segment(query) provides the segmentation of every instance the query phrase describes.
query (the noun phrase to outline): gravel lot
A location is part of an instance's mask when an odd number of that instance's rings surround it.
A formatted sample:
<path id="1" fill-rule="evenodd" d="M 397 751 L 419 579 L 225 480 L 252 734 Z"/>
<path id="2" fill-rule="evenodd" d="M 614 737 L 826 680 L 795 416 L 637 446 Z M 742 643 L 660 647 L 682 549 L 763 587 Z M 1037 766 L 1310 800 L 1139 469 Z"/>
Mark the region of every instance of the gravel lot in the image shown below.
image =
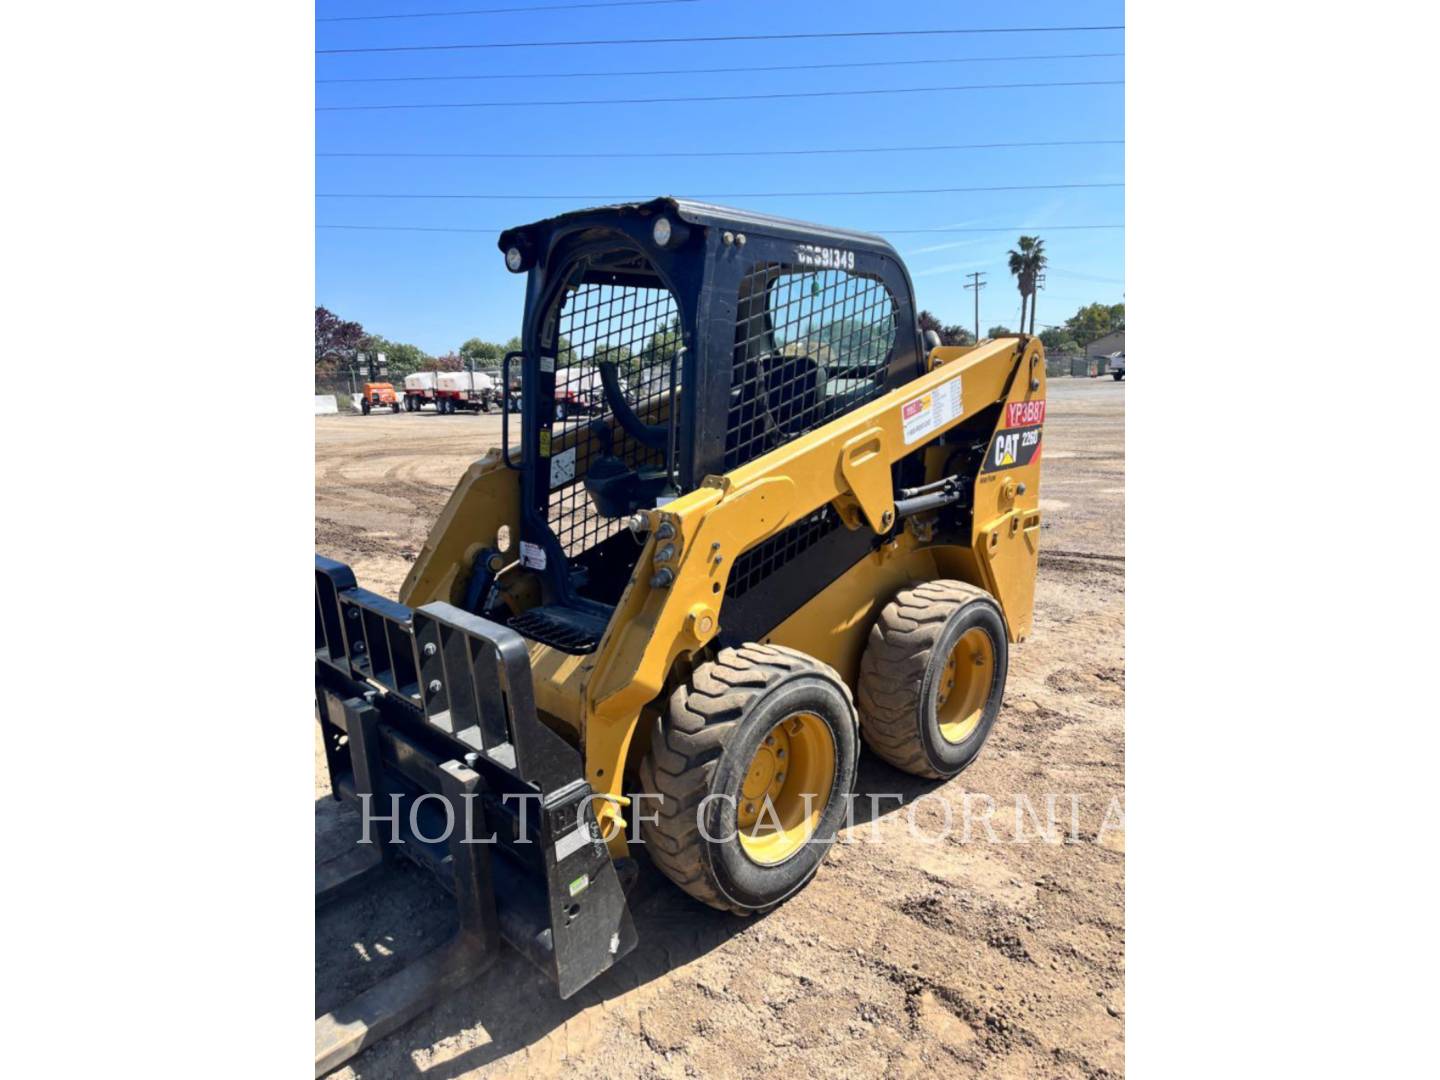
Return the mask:
<path id="1" fill-rule="evenodd" d="M 957 779 L 939 784 L 902 775 L 865 753 L 861 761 L 857 820 L 806 890 L 764 918 L 736 919 L 691 901 L 644 863 L 631 903 L 640 937 L 637 952 L 568 1002 L 559 1001 L 547 981 L 513 953 L 447 1002 L 358 1057 L 339 1077 L 614 1077 L 891 1076 L 1112 1077 L 1124 1072 L 1124 383 L 1061 378 L 1050 381 L 1041 486 L 1043 531 L 1034 634 L 1013 652 L 1005 706 L 981 759 Z M 499 440 L 500 417 L 403 414 L 316 417 L 316 547 L 351 564 L 364 586 L 393 596 L 464 466 Z M 379 890 L 355 898 L 317 917 L 316 1013 L 326 1011 L 445 938 L 452 901 L 419 872 L 399 867 Z M 354 812 L 331 801 L 316 739 L 316 860 L 335 856 L 358 835 Z M 871 815 L 863 795 L 896 793 Z M 1053 796 L 1057 827 L 1046 840 L 1047 795 Z"/>

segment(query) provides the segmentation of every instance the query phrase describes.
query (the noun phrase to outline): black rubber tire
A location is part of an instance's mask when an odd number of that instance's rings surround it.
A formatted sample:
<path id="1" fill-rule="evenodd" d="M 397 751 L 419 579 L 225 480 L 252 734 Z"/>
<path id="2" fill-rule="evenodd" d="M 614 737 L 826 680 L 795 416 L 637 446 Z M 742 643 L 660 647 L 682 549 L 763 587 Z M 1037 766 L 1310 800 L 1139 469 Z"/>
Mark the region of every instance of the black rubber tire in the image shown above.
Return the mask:
<path id="1" fill-rule="evenodd" d="M 399 413 L 401 407 L 398 401 L 391 404 L 392 413 L 397 414 Z"/>
<path id="2" fill-rule="evenodd" d="M 912 775 L 936 779 L 953 777 L 973 762 L 983 746 L 1001 708 L 1008 665 L 1008 642 L 1003 613 L 991 595 L 982 589 L 959 581 L 936 580 L 902 591 L 886 606 L 872 628 L 862 660 L 857 690 L 862 736 L 871 750 L 888 763 Z M 940 733 L 935 704 L 939 675 L 961 634 L 978 625 L 989 637 L 996 661 L 980 721 L 972 734 L 960 743 L 950 743 Z"/>
<path id="3" fill-rule="evenodd" d="M 1120 372 L 1113 372 L 1112 374 L 1114 381 L 1123 381 L 1124 374 Z"/>
<path id="4" fill-rule="evenodd" d="M 743 915 L 771 908 L 804 886 L 824 859 L 846 817 L 848 796 L 854 788 L 859 746 L 857 719 L 851 693 L 834 669 L 796 650 L 774 645 L 747 644 L 722 650 L 715 661 L 703 665 L 671 697 L 666 715 L 657 719 L 640 775 L 644 790 L 663 799 L 645 801 L 640 833 L 653 863 L 686 893 L 715 908 Z M 802 709 L 821 718 L 831 732 L 836 756 L 831 794 L 809 843 L 781 864 L 759 865 L 747 857 L 735 832 L 734 801 L 712 798 L 704 811 L 705 835 L 701 833 L 700 808 L 707 795 L 736 797 L 756 748 L 777 722 Z"/>

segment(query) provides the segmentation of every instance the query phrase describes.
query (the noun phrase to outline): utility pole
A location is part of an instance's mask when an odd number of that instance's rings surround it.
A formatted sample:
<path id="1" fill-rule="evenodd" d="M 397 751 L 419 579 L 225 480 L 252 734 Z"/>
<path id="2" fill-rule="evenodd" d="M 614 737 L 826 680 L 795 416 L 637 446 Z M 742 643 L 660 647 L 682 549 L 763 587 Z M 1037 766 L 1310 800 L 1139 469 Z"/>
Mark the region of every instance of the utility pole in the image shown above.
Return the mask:
<path id="1" fill-rule="evenodd" d="M 1030 318 L 1032 335 L 1036 324 L 1035 309 L 1037 305 L 1038 295 L 1038 291 L 1044 287 L 1045 283 L 1045 274 L 1041 269 L 1036 276 L 1034 290 L 1031 295 L 1031 309 Z"/>
<path id="2" fill-rule="evenodd" d="M 967 289 L 974 289 L 975 293 L 974 319 L 975 335 L 975 340 L 978 344 L 980 339 L 979 328 L 979 291 L 987 284 L 982 280 L 985 272 L 973 272 L 966 276 L 972 278 L 971 282 L 963 287 Z"/>

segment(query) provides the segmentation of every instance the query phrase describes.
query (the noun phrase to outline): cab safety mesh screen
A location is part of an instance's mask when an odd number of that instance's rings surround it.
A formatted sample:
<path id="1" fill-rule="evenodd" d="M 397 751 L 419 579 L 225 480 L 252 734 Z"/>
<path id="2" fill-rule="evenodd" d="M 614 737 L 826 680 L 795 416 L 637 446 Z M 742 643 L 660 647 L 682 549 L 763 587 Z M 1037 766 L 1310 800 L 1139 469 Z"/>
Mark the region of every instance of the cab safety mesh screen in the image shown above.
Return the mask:
<path id="1" fill-rule="evenodd" d="M 606 398 L 599 364 L 613 361 L 623 399 L 642 421 L 667 423 L 670 405 L 671 367 L 682 339 L 679 312 L 672 294 L 663 287 L 585 283 L 568 290 L 560 311 L 555 365 L 554 420 L 540 438 L 551 447 L 551 489 L 546 519 L 567 556 L 576 556 L 615 534 L 624 526 L 624 519 L 603 517 L 592 503 L 583 483 L 593 463 L 608 452 L 632 469 L 664 469 L 665 449 L 653 449 L 630 437 L 613 415 Z"/>
<path id="2" fill-rule="evenodd" d="M 840 270 L 800 270 L 771 262 L 759 266 L 741 281 L 726 437 L 725 469 L 735 468 L 885 392 L 886 363 L 896 338 L 895 304 L 881 281 Z"/>

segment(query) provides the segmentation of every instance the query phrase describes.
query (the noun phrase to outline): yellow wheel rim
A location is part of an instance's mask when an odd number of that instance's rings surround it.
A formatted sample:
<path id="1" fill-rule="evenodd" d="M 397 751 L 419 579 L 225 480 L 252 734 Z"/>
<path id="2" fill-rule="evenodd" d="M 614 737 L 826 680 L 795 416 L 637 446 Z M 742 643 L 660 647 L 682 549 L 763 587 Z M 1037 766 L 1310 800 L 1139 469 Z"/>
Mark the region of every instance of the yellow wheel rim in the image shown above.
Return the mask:
<path id="1" fill-rule="evenodd" d="M 989 635 L 977 626 L 962 634 L 949 655 L 937 682 L 935 710 L 942 737 L 949 743 L 958 744 L 970 737 L 979 726 L 992 683 L 995 669 L 995 649 Z"/>
<path id="2" fill-rule="evenodd" d="M 773 866 L 795 856 L 812 836 L 831 795 L 835 774 L 835 742 L 827 724 L 813 713 L 795 713 L 774 726 L 765 736 L 748 765 L 736 806 L 738 835 L 743 850 L 754 863 Z"/>

